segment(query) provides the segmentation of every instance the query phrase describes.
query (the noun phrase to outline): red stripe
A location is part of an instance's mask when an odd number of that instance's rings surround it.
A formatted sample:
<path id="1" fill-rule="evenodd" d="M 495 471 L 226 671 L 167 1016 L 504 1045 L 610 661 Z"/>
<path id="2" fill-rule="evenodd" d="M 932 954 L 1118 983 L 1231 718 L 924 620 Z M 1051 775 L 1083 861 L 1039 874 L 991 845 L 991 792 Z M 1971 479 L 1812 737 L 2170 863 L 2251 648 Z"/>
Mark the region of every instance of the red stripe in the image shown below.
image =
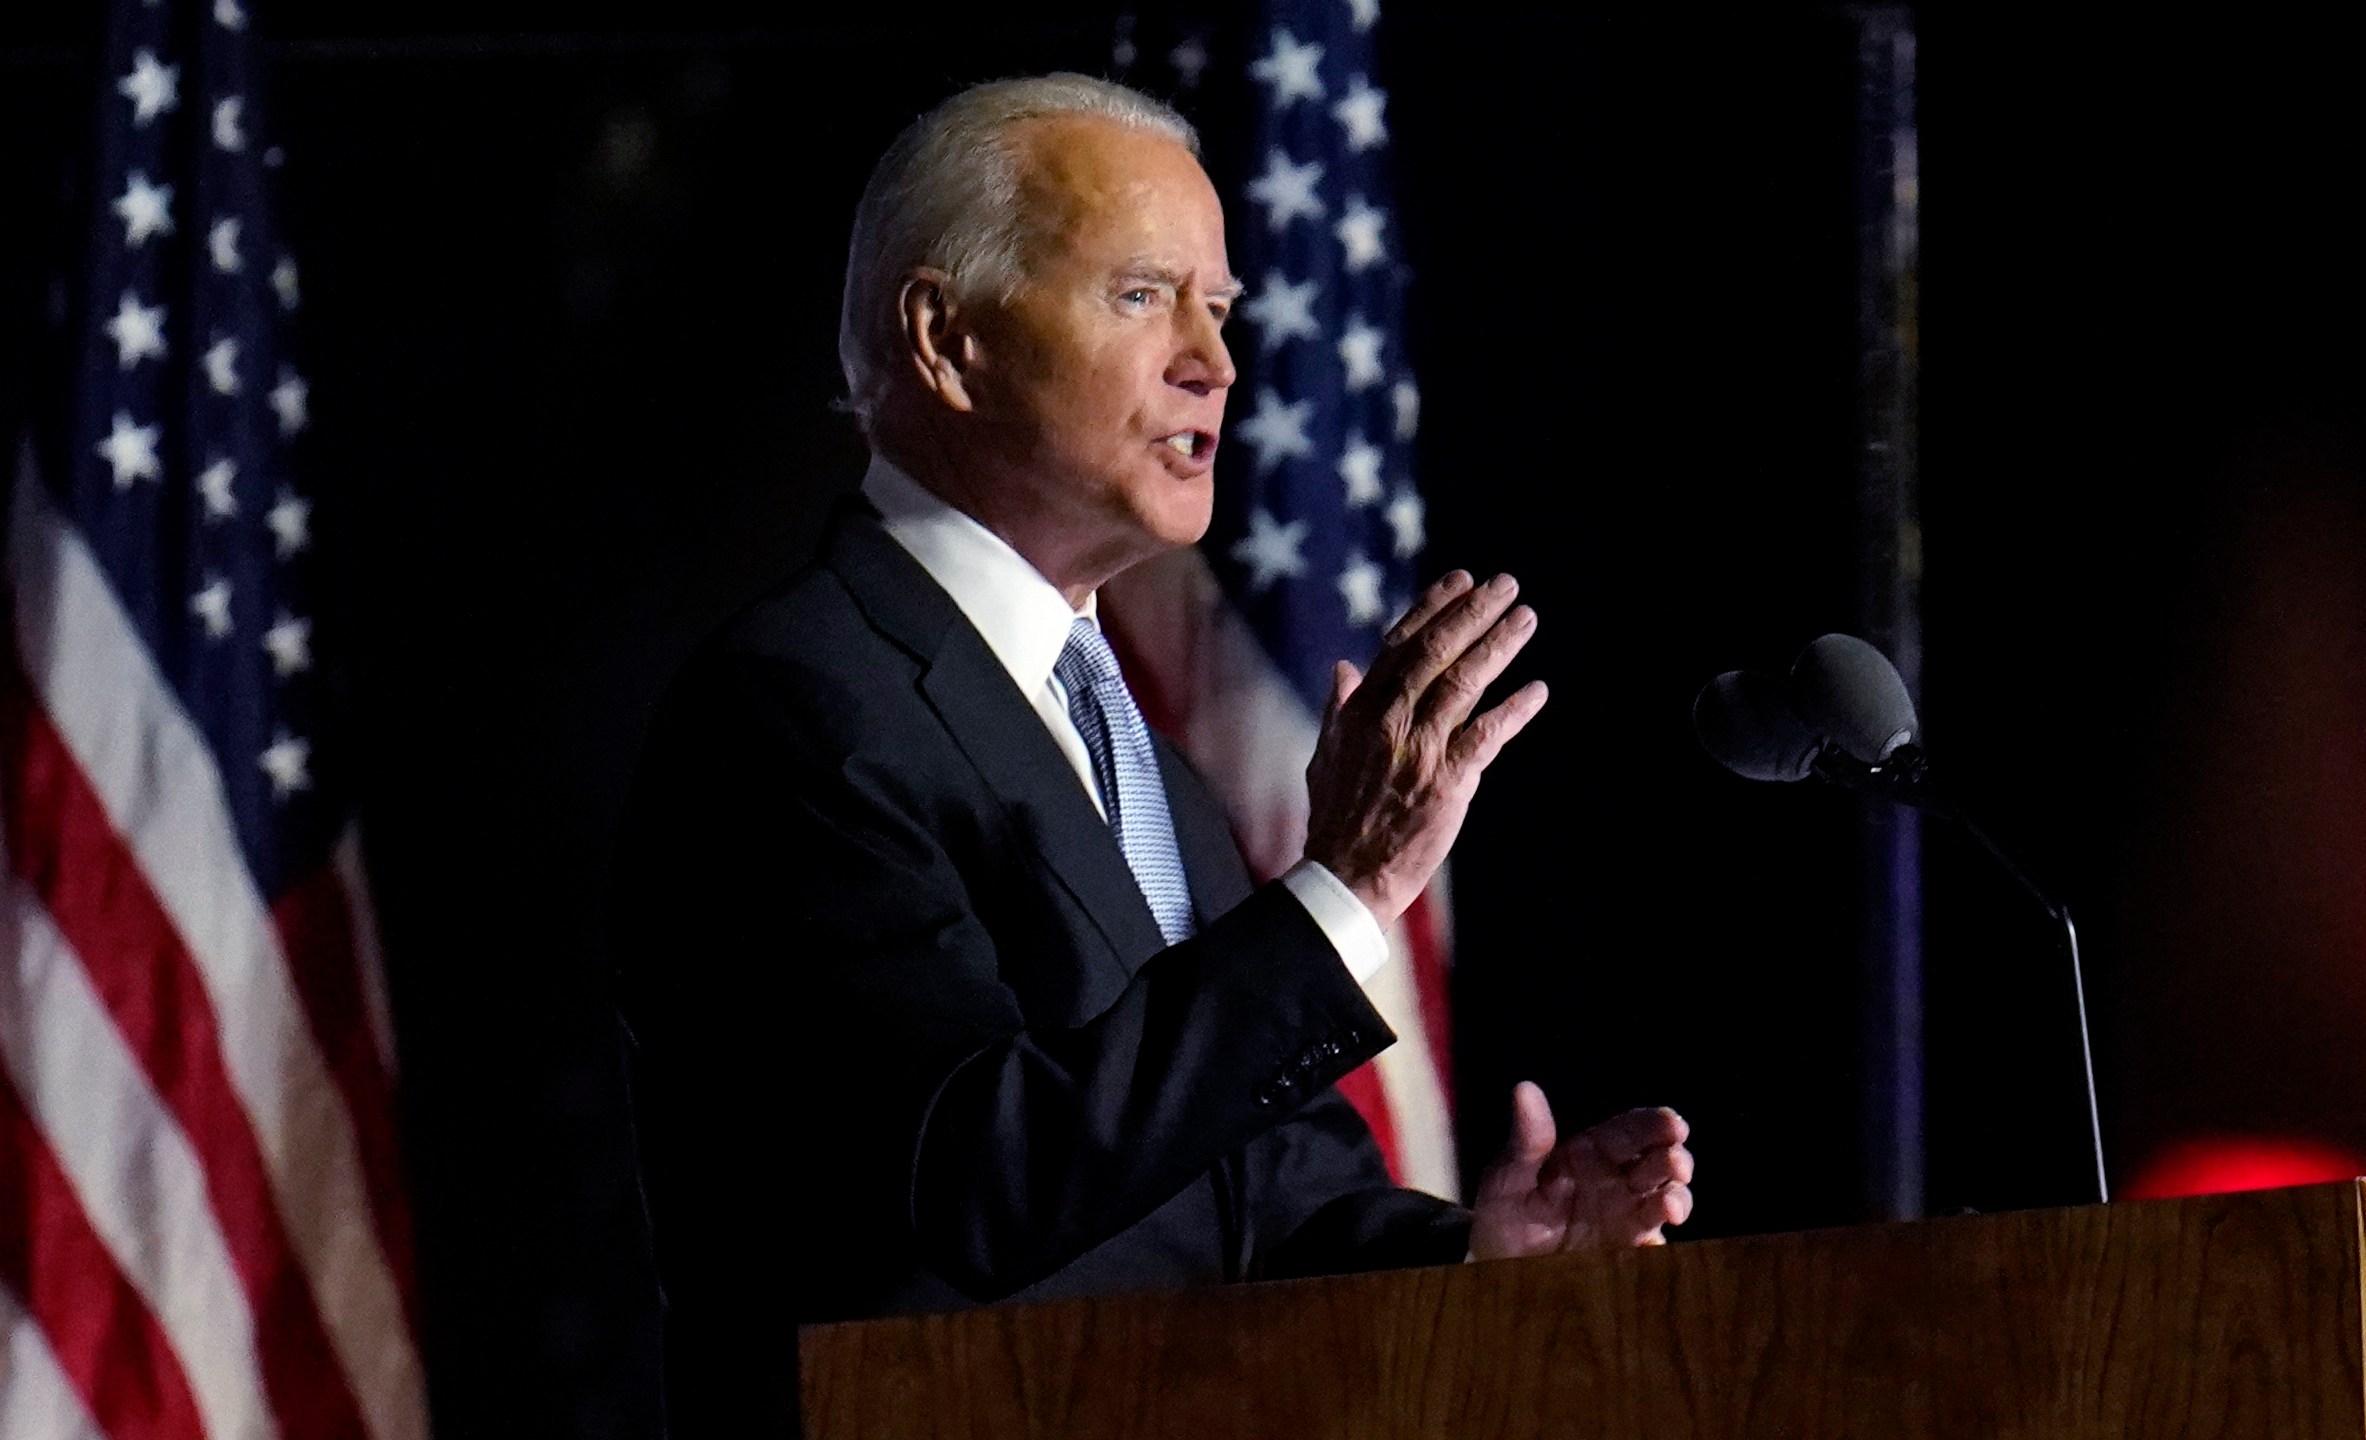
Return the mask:
<path id="1" fill-rule="evenodd" d="M 380 1244 L 392 1269 L 407 1327 L 416 1333 L 412 1239 L 401 1171 L 391 1080 L 378 1054 L 362 989 L 361 963 L 355 948 L 354 919 L 342 879 L 331 865 L 324 865 L 289 888 L 274 904 L 272 912 L 308 1022 L 355 1125 L 361 1165 Z"/>
<path id="2" fill-rule="evenodd" d="M 162 1329 L 88 1220 L 51 1148 L 33 1120 L 12 1080 L 0 1071 L 0 1283 L 15 1293 L 41 1328 L 66 1377 L 110 1440 L 202 1440 L 204 1428 L 190 1385 Z"/>
<path id="3" fill-rule="evenodd" d="M 1449 944 L 1432 891 L 1425 888 L 1412 902 L 1403 918 L 1422 1025 L 1449 1125 L 1454 1113 L 1451 1010 L 1449 990 Z"/>
<path id="4" fill-rule="evenodd" d="M 1393 1122 L 1376 1065 L 1368 1061 L 1341 1079 L 1336 1086 L 1363 1117 L 1382 1153 L 1392 1178 L 1402 1184 L 1402 1165 Z"/>
<path id="5" fill-rule="evenodd" d="M 346 1440 L 365 1434 L 357 1400 L 328 1342 L 310 1290 L 278 1211 L 257 1138 L 225 1068 L 216 1017 L 195 963 L 78 763 L 38 704 L 13 653 L 0 672 L 0 791 L 9 861 L 44 903 L 61 933 L 83 962 L 102 1001 L 201 1159 L 211 1202 L 254 1314 L 264 1389 L 287 1440 Z"/>

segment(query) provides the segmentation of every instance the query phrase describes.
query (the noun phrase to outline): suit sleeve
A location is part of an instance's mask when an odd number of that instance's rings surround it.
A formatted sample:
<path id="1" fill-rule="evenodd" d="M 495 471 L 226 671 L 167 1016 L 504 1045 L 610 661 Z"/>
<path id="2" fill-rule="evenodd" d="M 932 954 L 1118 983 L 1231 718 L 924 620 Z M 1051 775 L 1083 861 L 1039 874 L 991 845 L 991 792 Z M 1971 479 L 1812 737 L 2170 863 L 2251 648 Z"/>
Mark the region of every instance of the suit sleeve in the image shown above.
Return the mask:
<path id="1" fill-rule="evenodd" d="M 1076 1025 L 1033 1025 L 1009 977 L 1030 967 L 1000 947 L 1026 926 L 984 924 L 980 910 L 999 903 L 978 855 L 1021 866 L 1027 858 L 968 831 L 978 818 L 951 812 L 879 745 L 883 729 L 856 698 L 780 660 L 736 657 L 703 665 L 661 717 L 646 764 L 630 850 L 659 913 L 628 929 L 629 1009 L 677 1134 L 718 1125 L 709 1097 L 778 1091 L 785 1071 L 817 1105 L 797 1118 L 796 1146 L 826 1158 L 830 1205 L 817 1212 L 852 1247 L 908 1244 L 924 1264 L 981 1301 L 1031 1284 L 1149 1213 L 1226 1156 L 1267 1132 L 1392 1038 L 1301 905 L 1279 886 L 1267 886 L 1187 940 L 1150 958 L 1105 1008 Z"/>

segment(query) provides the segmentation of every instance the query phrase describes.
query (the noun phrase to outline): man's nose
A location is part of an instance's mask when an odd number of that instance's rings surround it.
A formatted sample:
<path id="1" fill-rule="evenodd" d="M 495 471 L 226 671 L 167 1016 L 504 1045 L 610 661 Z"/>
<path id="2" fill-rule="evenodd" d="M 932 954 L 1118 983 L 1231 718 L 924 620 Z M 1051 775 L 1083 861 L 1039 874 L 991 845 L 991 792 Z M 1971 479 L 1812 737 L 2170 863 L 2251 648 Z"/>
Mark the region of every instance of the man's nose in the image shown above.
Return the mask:
<path id="1" fill-rule="evenodd" d="M 1166 376 L 1169 383 L 1199 395 L 1230 389 L 1238 376 L 1215 318 L 1202 312 L 1196 320 L 1186 321 L 1177 352 L 1169 365 Z"/>

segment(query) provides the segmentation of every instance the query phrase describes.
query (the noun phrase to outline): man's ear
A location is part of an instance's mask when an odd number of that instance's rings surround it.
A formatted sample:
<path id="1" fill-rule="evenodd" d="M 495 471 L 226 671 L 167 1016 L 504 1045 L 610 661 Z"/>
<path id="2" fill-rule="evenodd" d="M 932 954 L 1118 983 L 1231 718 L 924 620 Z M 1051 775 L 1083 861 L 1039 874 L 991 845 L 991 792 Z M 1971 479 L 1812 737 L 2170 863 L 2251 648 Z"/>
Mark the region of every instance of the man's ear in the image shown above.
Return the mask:
<path id="1" fill-rule="evenodd" d="M 947 273 L 925 267 L 908 277 L 899 293 L 900 328 L 908 359 L 922 387 L 952 409 L 966 413 L 975 407 L 965 377 L 977 351 L 975 341 L 965 323 Z"/>

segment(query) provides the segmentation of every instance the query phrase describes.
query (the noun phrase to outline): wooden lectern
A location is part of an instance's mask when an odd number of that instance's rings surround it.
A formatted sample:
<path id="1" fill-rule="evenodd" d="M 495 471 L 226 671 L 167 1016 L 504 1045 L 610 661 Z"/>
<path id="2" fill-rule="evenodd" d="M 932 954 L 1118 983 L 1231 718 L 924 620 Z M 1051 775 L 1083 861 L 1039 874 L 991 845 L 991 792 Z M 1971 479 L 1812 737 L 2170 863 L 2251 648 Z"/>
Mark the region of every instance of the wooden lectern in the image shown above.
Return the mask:
<path id="1" fill-rule="evenodd" d="M 2182 1437 L 2366 1440 L 2366 1367 L 2361 1364 L 2361 1180 L 2298 1189 L 1700 1242 L 1597 1259 L 1555 1258 L 1023 1306 L 805 1329 L 801 1337 L 805 1431 L 812 1440 L 1358 1440 L 1613 1437 L 1617 1440 L 1841 1440 Z"/>

